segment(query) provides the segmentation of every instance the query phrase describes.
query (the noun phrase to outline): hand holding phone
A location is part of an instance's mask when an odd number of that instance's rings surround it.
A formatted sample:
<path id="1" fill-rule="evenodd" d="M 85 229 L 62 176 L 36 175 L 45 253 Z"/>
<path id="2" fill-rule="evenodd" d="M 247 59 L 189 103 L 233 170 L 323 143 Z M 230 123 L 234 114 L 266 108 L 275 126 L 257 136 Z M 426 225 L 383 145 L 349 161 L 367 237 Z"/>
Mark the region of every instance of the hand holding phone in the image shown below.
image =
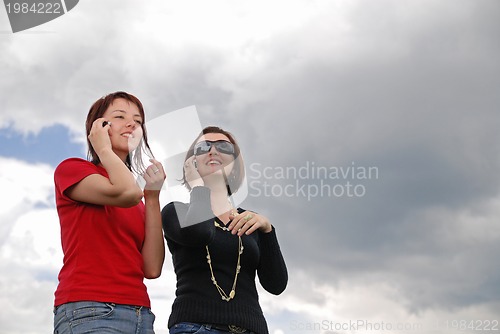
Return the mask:
<path id="1" fill-rule="evenodd" d="M 192 188 L 196 186 L 203 186 L 204 184 L 203 180 L 198 172 L 197 167 L 197 163 L 195 157 L 190 157 L 185 161 L 184 168 L 184 173 L 185 179 L 188 184 Z"/>

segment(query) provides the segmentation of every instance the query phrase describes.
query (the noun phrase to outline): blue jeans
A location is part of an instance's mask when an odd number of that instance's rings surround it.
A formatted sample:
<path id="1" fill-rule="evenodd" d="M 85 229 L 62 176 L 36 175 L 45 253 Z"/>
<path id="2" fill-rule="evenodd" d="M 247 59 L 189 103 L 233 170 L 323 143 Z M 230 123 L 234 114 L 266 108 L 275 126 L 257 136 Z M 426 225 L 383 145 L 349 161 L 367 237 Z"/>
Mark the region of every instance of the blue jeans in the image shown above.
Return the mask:
<path id="1" fill-rule="evenodd" d="M 211 327 L 211 325 L 207 325 L 187 322 L 183 322 L 176 324 L 169 329 L 169 334 L 225 334 L 229 333 L 229 332 L 216 329 Z M 244 334 L 255 334 L 255 333 L 248 331 Z"/>
<path id="2" fill-rule="evenodd" d="M 110 303 L 92 302 L 83 301 L 85 302 L 74 302 L 61 305 L 54 309 L 54 334 L 73 334 L 90 333 L 113 334 L 154 334 L 153 325 L 155 316 L 149 308 L 136 306 L 124 305 L 118 305 Z"/>

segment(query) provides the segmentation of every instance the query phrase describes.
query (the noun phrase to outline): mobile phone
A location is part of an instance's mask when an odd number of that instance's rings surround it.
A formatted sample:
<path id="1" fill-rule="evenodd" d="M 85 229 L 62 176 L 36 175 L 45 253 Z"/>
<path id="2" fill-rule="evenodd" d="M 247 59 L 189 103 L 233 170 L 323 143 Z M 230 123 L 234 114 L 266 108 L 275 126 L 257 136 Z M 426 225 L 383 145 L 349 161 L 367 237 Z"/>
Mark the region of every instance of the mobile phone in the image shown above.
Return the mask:
<path id="1" fill-rule="evenodd" d="M 195 168 L 197 169 L 197 162 L 195 158 L 193 161 L 193 163 Z"/>
<path id="2" fill-rule="evenodd" d="M 102 123 L 103 128 L 104 127 L 109 124 L 110 126 L 111 124 L 111 122 L 105 121 Z"/>

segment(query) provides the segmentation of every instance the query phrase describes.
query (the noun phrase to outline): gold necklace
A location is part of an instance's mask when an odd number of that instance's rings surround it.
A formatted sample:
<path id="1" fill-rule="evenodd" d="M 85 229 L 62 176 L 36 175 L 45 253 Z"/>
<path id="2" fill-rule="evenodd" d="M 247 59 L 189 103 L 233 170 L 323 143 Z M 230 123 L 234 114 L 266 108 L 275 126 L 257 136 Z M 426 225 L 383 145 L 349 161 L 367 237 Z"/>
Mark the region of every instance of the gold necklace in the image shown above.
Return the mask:
<path id="1" fill-rule="evenodd" d="M 241 267 L 240 265 L 241 255 L 243 252 L 244 246 L 243 248 L 241 236 L 238 236 L 238 256 L 234 279 L 231 291 L 228 296 L 226 293 L 218 284 L 214 274 L 211 262 L 211 258 L 209 250 L 208 245 L 206 245 L 207 257 L 207 262 L 209 266 L 211 274 L 211 279 L 213 283 L 217 289 L 222 299 L 223 300 L 228 302 L 235 297 L 235 292 L 237 280 Z M 221 226 L 218 222 L 214 220 L 214 225 L 218 228 L 222 229 L 224 231 L 230 231 L 226 226 Z"/>

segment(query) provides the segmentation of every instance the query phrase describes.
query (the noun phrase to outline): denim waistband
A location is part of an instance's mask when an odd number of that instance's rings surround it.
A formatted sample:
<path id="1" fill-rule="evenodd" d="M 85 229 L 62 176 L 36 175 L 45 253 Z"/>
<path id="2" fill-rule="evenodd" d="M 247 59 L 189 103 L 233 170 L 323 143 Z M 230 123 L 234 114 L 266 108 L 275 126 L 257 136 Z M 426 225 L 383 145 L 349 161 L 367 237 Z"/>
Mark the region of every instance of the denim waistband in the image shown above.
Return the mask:
<path id="1" fill-rule="evenodd" d="M 91 305 L 97 305 L 95 306 L 104 305 L 108 305 L 114 308 L 116 307 L 121 308 L 125 308 L 129 309 L 134 310 L 139 313 L 142 310 L 150 310 L 150 308 L 146 306 L 131 305 L 125 304 L 119 304 L 108 302 L 85 301 L 78 301 L 76 302 L 70 302 L 66 303 L 56 306 L 54 306 L 53 311 L 54 314 L 56 314 L 58 309 L 62 306 L 66 305 L 67 306 L 72 306 L 77 307 L 84 304 L 88 306 Z"/>

